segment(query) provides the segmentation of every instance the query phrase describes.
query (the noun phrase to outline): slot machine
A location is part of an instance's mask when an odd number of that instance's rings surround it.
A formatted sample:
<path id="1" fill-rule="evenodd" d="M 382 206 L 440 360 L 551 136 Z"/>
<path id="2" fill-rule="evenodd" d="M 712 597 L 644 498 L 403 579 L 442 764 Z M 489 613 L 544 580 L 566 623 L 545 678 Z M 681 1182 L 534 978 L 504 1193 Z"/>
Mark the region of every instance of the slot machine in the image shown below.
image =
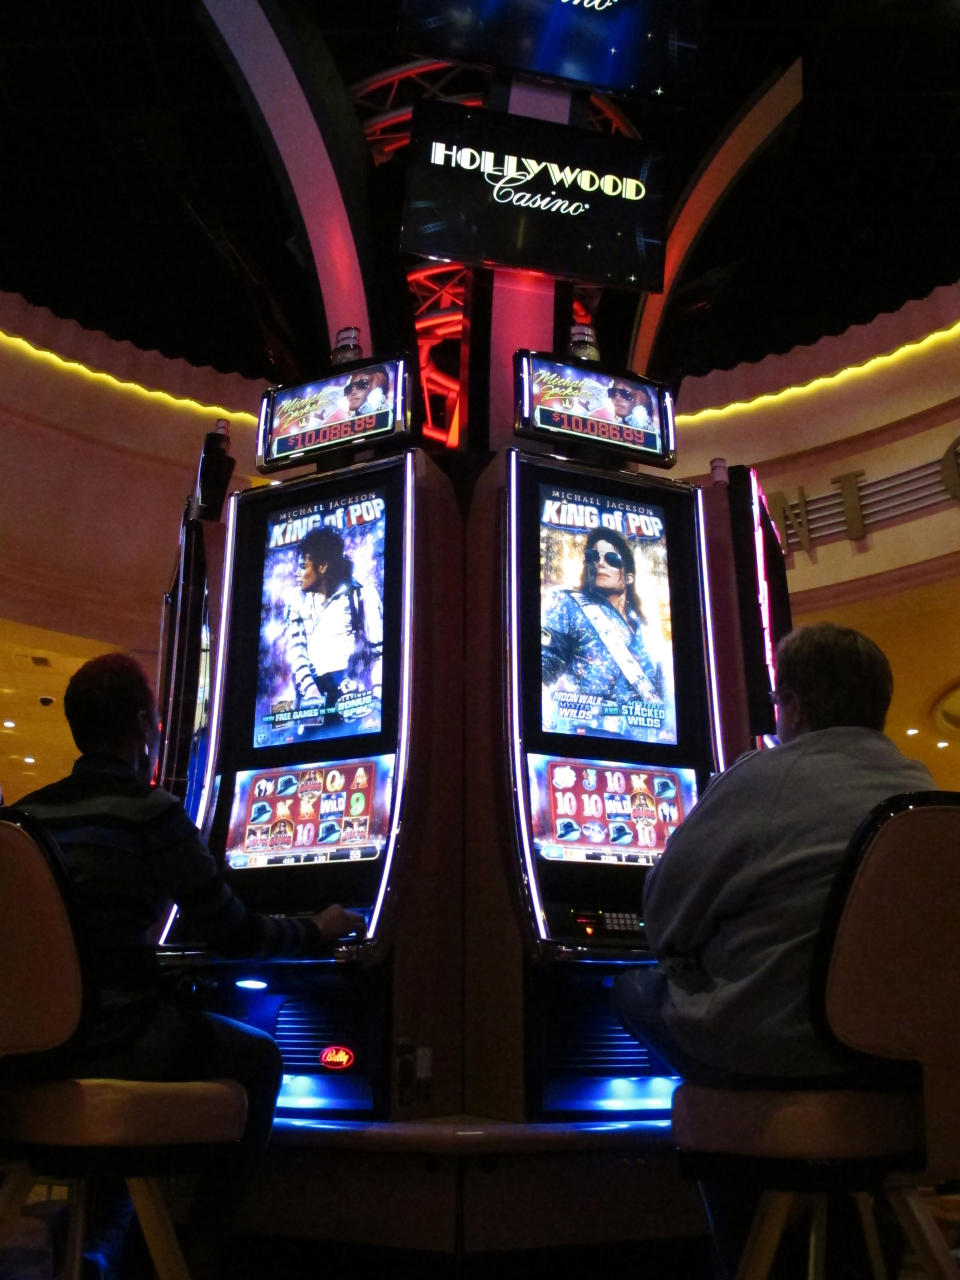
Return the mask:
<path id="1" fill-rule="evenodd" d="M 719 713 L 727 754 L 731 760 L 743 752 L 767 745 L 777 729 L 771 695 L 775 689 L 774 655 L 777 643 L 792 627 L 785 561 L 776 526 L 768 511 L 756 471 L 743 465 L 727 467 L 721 458 L 711 462 L 712 483 L 704 486 L 702 492 L 706 523 L 709 572 L 712 585 Z"/>
<path id="2" fill-rule="evenodd" d="M 632 373 L 610 373 L 593 361 L 522 351 L 515 356 L 517 444 L 498 454 L 479 481 L 468 524 L 467 664 L 468 668 L 466 822 L 466 1096 L 468 1111 L 516 1120 L 666 1117 L 675 1081 L 621 1027 L 609 1000 L 612 978 L 621 966 L 649 962 L 641 914 L 644 877 L 720 762 L 701 492 L 637 466 L 666 469 L 676 458 L 672 403 L 668 389 Z"/>
<path id="3" fill-rule="evenodd" d="M 232 888 L 250 908 L 273 914 L 312 914 L 333 901 L 364 914 L 367 936 L 347 941 L 327 959 L 226 962 L 204 952 L 181 917 L 171 919 L 161 948 L 166 962 L 210 1009 L 250 1021 L 275 1036 L 283 1054 L 285 1071 L 278 1116 L 393 1118 L 456 1111 L 460 1106 L 460 699 L 462 522 L 449 482 L 409 436 L 408 366 L 399 359 L 352 361 L 317 382 L 271 390 L 263 397 L 258 436 L 258 468 L 275 481 L 229 497 L 223 611 L 211 715 L 213 734 L 197 821 Z M 312 463 L 316 472 L 277 482 L 284 469 Z"/>
<path id="4" fill-rule="evenodd" d="M 728 472 L 728 482 L 731 534 L 733 543 L 750 732 L 755 742 L 775 732 L 776 726 L 771 695 L 775 690 L 774 654 L 779 640 L 793 628 L 784 552 L 775 523 L 771 516 L 756 470 L 745 466 L 731 466 Z"/>
<path id="5" fill-rule="evenodd" d="M 170 588 L 163 598 L 157 696 L 162 732 L 158 771 L 158 784 L 179 798 L 191 818 L 197 815 L 209 743 L 213 664 L 219 627 L 225 536 L 221 513 L 236 460 L 229 453 L 229 424 L 220 418 L 216 430 L 206 434 L 193 493 L 188 498 L 181 525 L 178 548 Z"/>

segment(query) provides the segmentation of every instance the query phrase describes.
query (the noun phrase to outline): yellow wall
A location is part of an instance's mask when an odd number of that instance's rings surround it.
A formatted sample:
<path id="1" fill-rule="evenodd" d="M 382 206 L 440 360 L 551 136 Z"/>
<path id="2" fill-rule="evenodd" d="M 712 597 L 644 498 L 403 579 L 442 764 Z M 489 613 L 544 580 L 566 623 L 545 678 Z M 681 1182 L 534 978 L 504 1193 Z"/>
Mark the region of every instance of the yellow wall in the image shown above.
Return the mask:
<path id="1" fill-rule="evenodd" d="M 925 763 L 940 788 L 960 791 L 960 745 L 955 736 L 947 748 L 937 748 L 937 742 L 948 740 L 935 721 L 934 710 L 938 700 L 956 685 L 960 659 L 960 576 L 873 598 L 805 612 L 794 611 L 795 625 L 826 621 L 854 628 L 869 635 L 889 655 L 894 672 L 894 695 L 887 721 L 887 733 L 904 753 Z M 916 735 L 907 735 L 910 728 L 920 730 Z"/>
<path id="2" fill-rule="evenodd" d="M 937 489 L 934 505 L 886 513 L 854 540 L 844 531 L 812 538 L 809 549 L 793 548 L 787 558 L 788 582 L 795 623 L 830 620 L 865 631 L 886 650 L 894 670 L 896 691 L 887 729 L 903 750 L 925 761 L 940 786 L 960 790 L 960 735 L 955 718 L 936 717 L 937 704 L 960 685 L 960 500 L 954 480 L 944 484 L 940 463 L 960 439 L 960 286 L 951 286 L 838 336 L 758 362 L 683 382 L 678 398 L 678 469 L 691 478 L 704 478 L 713 459 L 756 467 L 765 493 L 780 492 L 795 503 L 802 488 L 808 501 L 837 493 L 835 477 L 861 470 L 860 485 L 899 483 L 916 468 L 928 468 L 927 486 Z"/>

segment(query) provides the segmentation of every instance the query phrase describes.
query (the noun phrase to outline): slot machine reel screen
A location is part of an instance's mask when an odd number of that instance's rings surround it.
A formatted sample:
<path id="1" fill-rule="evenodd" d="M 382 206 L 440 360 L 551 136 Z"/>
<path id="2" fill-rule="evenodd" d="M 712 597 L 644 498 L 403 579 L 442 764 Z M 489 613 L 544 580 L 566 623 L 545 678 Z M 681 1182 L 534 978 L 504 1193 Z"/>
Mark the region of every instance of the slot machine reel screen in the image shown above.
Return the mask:
<path id="1" fill-rule="evenodd" d="M 225 866 L 233 872 L 262 868 L 352 863 L 379 859 L 387 843 L 393 775 L 393 756 L 374 757 L 293 767 L 243 771 L 237 776 L 225 850 Z"/>
<path id="2" fill-rule="evenodd" d="M 552 862 L 573 862 L 604 867 L 653 867 L 668 840 L 697 801 L 696 771 L 683 767 L 665 768 L 598 760 L 550 757 L 531 753 L 528 757 L 531 805 L 531 833 L 537 855 Z"/>
<path id="3" fill-rule="evenodd" d="M 392 358 L 339 368 L 335 374 L 304 384 L 270 390 L 263 396 L 258 434 L 257 466 L 261 471 L 268 472 L 287 466 L 299 466 L 330 450 L 407 431 L 409 424 L 409 404 L 406 361 L 402 358 Z"/>
<path id="4" fill-rule="evenodd" d="M 676 463 L 675 427 L 672 396 L 666 387 L 630 372 L 616 373 L 602 370 L 591 362 L 522 350 L 514 355 L 517 432 L 554 440 L 575 439 L 580 447 L 595 442 L 608 453 L 612 449 L 647 465 L 668 468 Z"/>

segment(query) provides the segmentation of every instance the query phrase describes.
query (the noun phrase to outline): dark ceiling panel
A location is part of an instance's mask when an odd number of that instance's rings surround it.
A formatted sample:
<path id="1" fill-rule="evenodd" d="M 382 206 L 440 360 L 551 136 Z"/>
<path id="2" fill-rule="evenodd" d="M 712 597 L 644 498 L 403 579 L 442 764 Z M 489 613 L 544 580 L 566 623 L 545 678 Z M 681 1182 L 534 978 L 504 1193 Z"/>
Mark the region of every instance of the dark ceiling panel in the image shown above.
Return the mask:
<path id="1" fill-rule="evenodd" d="M 190 0 L 143 5 L 139 0 L 6 0 L 0 38 L 0 286 L 93 328 L 201 364 L 276 380 L 309 373 L 316 329 L 312 284 L 296 254 L 295 226 L 255 130 Z M 738 183 L 700 239 L 668 309 L 652 371 L 673 380 L 818 340 L 960 278 L 960 241 L 953 229 L 960 190 L 960 7 L 946 0 L 825 0 L 818 3 L 717 0 L 706 5 L 698 76 L 689 105 L 667 109 L 623 104 L 641 131 L 666 145 L 678 196 L 708 148 L 749 98 L 800 55 L 804 56 L 805 104 Z M 394 37 L 395 4 L 364 0 L 345 5 L 312 0 L 308 7 L 347 84 L 409 59 Z M 372 177 L 378 224 L 388 253 L 400 242 L 395 212 L 402 153 Z M 626 351 L 635 298 L 608 295 L 599 316 L 610 359 Z"/>

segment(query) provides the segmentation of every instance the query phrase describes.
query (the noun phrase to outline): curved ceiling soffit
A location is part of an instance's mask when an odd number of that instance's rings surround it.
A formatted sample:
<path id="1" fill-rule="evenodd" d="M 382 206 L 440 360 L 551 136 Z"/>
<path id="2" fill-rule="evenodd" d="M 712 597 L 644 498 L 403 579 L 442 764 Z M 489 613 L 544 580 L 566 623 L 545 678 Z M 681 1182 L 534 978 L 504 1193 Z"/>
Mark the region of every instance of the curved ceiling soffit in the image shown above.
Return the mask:
<path id="1" fill-rule="evenodd" d="M 204 7 L 237 71 L 249 90 L 286 178 L 304 228 L 321 294 L 331 344 L 338 329 L 357 324 L 364 353 L 370 354 L 372 342 L 370 316 L 357 242 L 356 224 L 362 214 L 348 206 L 348 194 L 353 184 L 341 171 L 340 157 L 332 156 L 323 133 L 320 104 L 306 94 L 283 41 L 258 0 L 203 0 Z M 342 93 L 344 110 L 352 116 L 350 97 Z"/>
<path id="2" fill-rule="evenodd" d="M 644 295 L 638 307 L 630 351 L 629 367 L 642 374 L 647 370 L 662 320 L 674 286 L 703 229 L 729 188 L 802 100 L 802 64 L 798 58 L 775 83 L 718 138 L 680 202 L 671 221 L 665 256 L 664 286 L 661 293 Z"/>

